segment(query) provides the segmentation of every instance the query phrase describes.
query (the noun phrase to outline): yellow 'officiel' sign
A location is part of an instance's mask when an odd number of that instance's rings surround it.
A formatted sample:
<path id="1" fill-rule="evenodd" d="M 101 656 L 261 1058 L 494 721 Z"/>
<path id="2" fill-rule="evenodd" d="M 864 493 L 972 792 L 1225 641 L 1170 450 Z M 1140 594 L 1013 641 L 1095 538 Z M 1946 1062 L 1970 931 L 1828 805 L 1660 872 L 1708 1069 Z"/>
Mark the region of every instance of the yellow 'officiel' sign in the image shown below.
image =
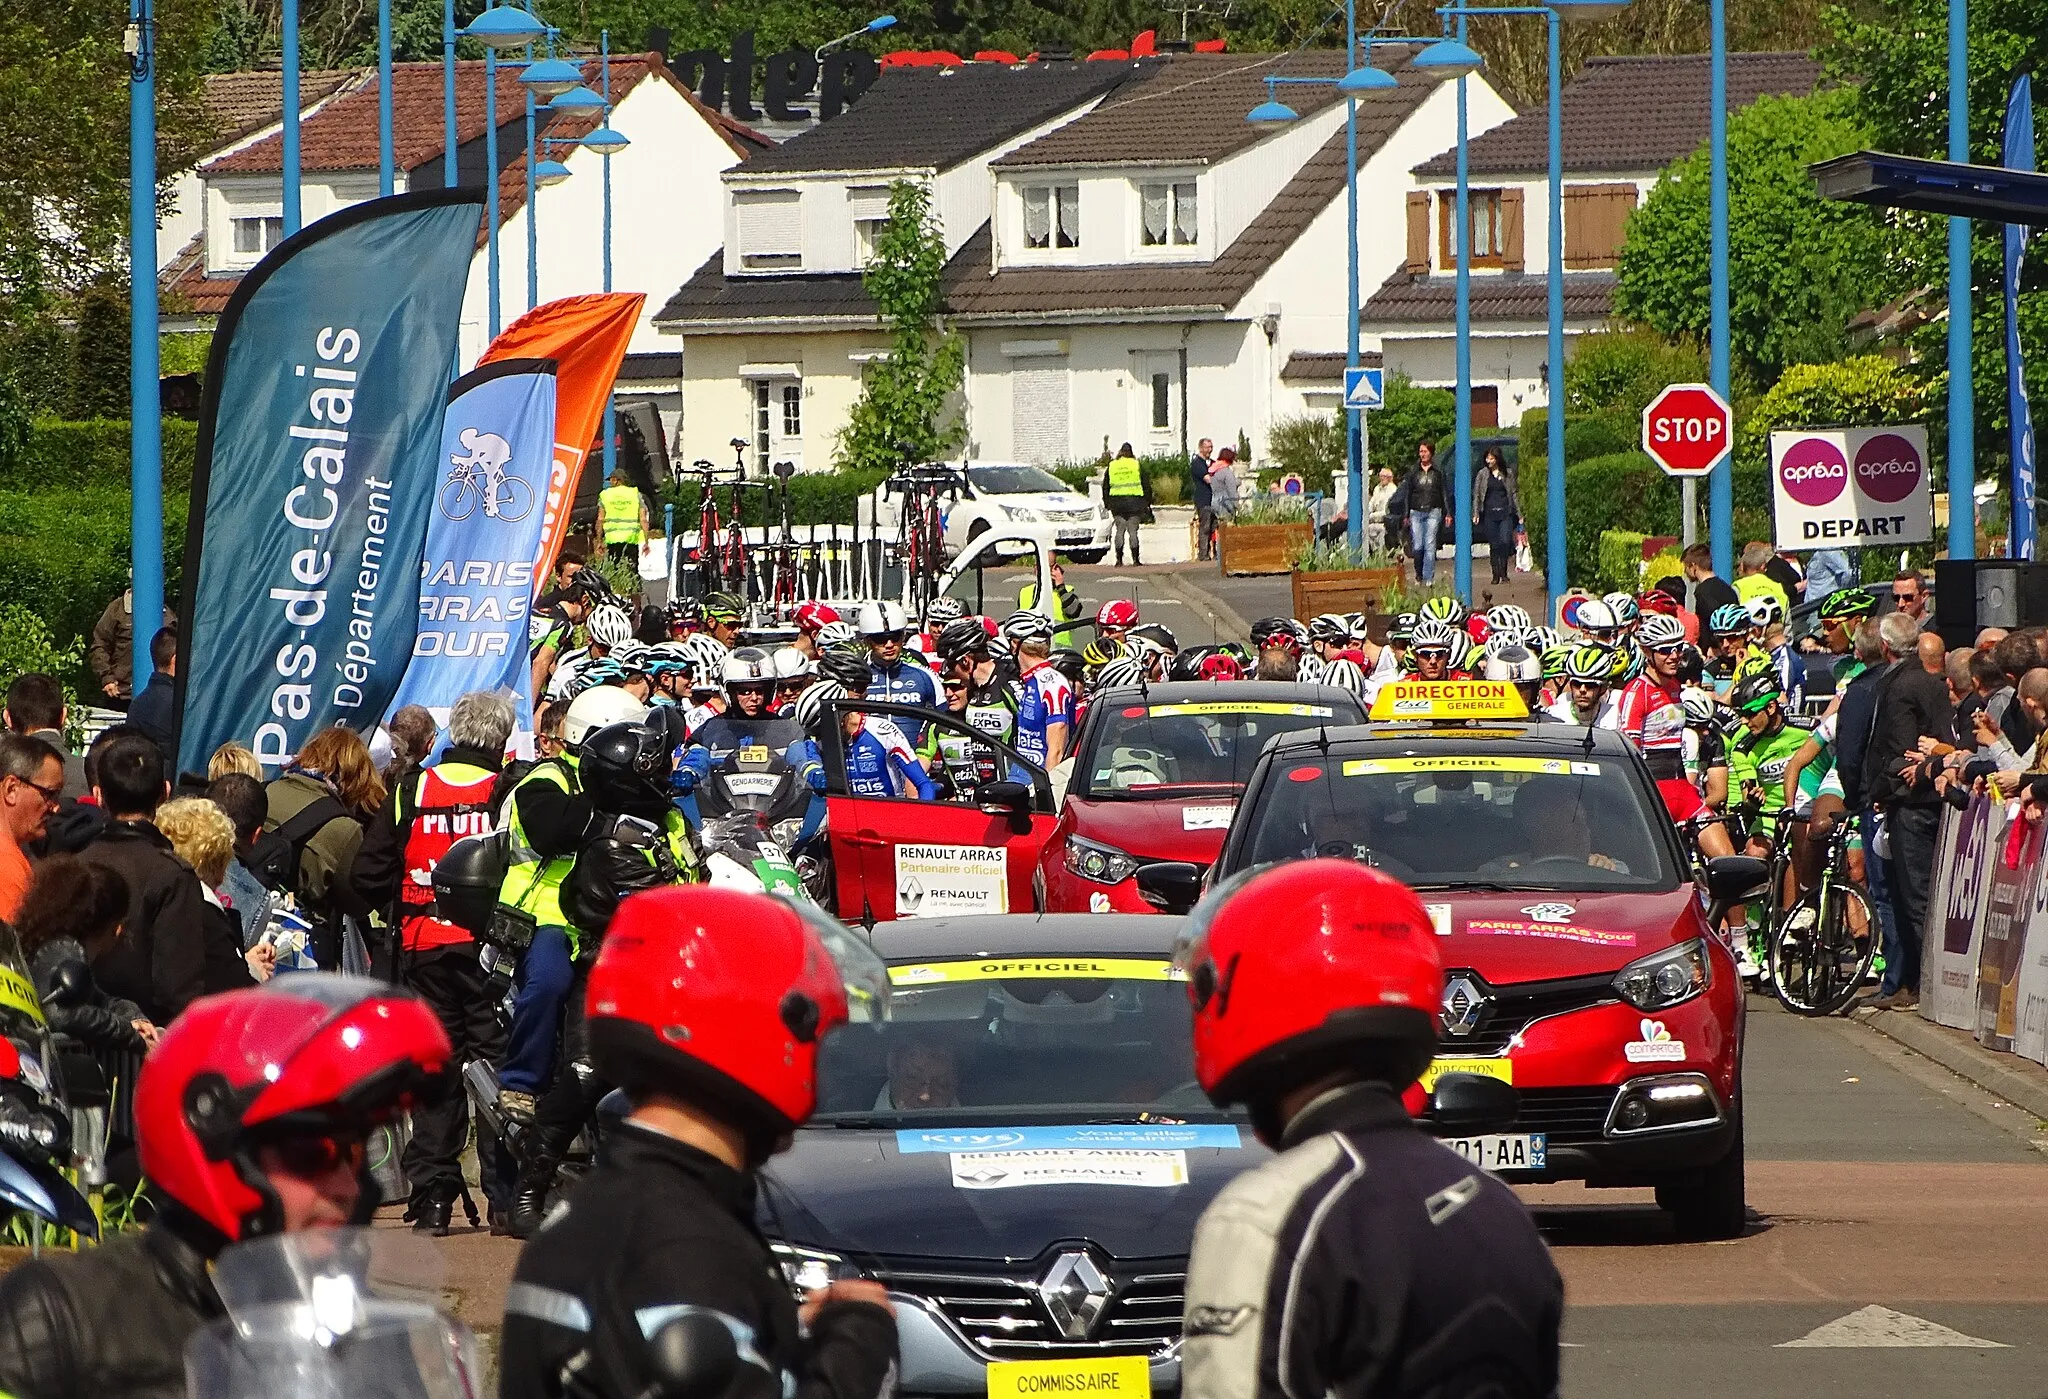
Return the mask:
<path id="1" fill-rule="evenodd" d="M 1328 706 L 1295 703 L 1205 701 L 1162 704 L 1153 706 L 1148 710 L 1151 717 L 1261 714 L 1316 718 L 1334 718 L 1334 709 Z"/>
<path id="2" fill-rule="evenodd" d="M 1163 981 L 1184 980 L 1183 972 L 1171 963 L 1157 959 L 1071 956 L 1063 957 L 987 958 L 890 966 L 889 973 L 892 986 L 908 988 L 976 981 L 1028 979 L 1113 979 Z"/>
<path id="3" fill-rule="evenodd" d="M 1423 772 L 1512 772 L 1545 775 L 1598 776 L 1602 770 L 1599 762 L 1486 753 L 1345 760 L 1340 771 L 1344 777 Z"/>
<path id="4" fill-rule="evenodd" d="M 1151 1391 L 1148 1359 L 1142 1355 L 1063 1360 L 993 1362 L 987 1366 L 986 1393 L 989 1399 L 1150 1399 Z"/>
<path id="5" fill-rule="evenodd" d="M 1512 684 L 1504 681 L 1470 680 L 1406 680 L 1389 682 L 1381 687 L 1369 713 L 1372 720 L 1495 720 L 1527 717 L 1528 708 Z"/>

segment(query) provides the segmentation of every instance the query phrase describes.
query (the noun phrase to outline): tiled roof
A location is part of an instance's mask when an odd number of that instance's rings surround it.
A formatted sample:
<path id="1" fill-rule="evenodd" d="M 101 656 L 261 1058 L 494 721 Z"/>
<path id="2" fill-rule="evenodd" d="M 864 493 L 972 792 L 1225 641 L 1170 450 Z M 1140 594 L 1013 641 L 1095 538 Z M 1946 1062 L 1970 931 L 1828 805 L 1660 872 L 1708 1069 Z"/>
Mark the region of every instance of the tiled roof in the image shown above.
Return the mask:
<path id="1" fill-rule="evenodd" d="M 874 322 L 877 312 L 857 273 L 793 275 L 750 275 L 727 279 L 724 270 L 724 253 L 717 249 L 656 314 L 656 324 L 668 322 L 852 319 Z M 987 244 L 982 244 L 985 260 Z"/>
<path id="2" fill-rule="evenodd" d="M 750 158 L 748 173 L 905 168 L 947 169 L 1081 105 L 1158 66 L 1155 61 L 967 63 L 957 67 L 891 67 L 846 111 L 829 122 L 820 122 L 780 146 Z"/>
<path id="3" fill-rule="evenodd" d="M 1563 170 L 1569 173 L 1654 172 L 1682 158 L 1709 138 L 1711 69 L 1708 55 L 1593 57 L 1564 89 L 1562 99 Z M 1800 95 L 1812 92 L 1822 80 L 1819 61 L 1804 52 L 1735 53 L 1728 56 L 1727 103 L 1731 113 L 1765 95 Z M 1547 106 L 1540 105 L 1469 142 L 1469 173 L 1478 176 L 1542 173 L 1548 162 Z M 1455 152 L 1450 150 L 1416 166 L 1414 174 L 1426 177 L 1455 176 Z"/>
<path id="4" fill-rule="evenodd" d="M 172 259 L 158 275 L 163 300 L 162 311 L 167 316 L 182 314 L 218 315 L 225 307 L 240 279 L 239 274 L 230 278 L 207 278 L 205 269 L 203 233 L 193 237 Z"/>
<path id="5" fill-rule="evenodd" d="M 301 168 L 322 171 L 376 170 L 378 163 L 377 85 L 372 81 L 324 106 L 301 125 Z M 396 167 L 409 172 L 439 160 L 444 150 L 443 69 L 439 63 L 404 63 L 393 66 L 393 142 Z M 457 146 L 466 145 L 485 136 L 486 64 L 481 60 L 465 60 L 456 64 Z M 611 89 L 615 100 L 652 72 L 676 86 L 739 155 L 751 150 L 678 84 L 655 53 L 614 56 L 611 61 Z M 277 133 L 201 168 L 204 176 L 228 173 L 279 173 L 282 168 L 282 134 Z M 517 66 L 501 65 L 497 73 L 497 117 L 501 127 L 523 122 L 524 96 Z M 594 119 L 584 118 L 580 129 L 554 113 L 541 114 L 549 135 L 575 135 L 594 127 Z M 586 84 L 595 88 L 600 80 L 600 61 L 591 57 L 581 62 Z M 519 149 L 505 150 L 501 144 L 501 157 L 510 161 Z"/>
<path id="6" fill-rule="evenodd" d="M 1201 309 L 1223 314 L 1236 305 L 1259 278 L 1345 188 L 1345 133 L 1339 128 L 1305 163 L 1221 255 L 1212 261 L 1088 267 L 1039 266 L 1006 268 L 992 276 L 986 230 L 960 252 L 950 263 L 948 299 L 954 313 L 965 319 L 1073 312 Z M 1361 164 L 1426 100 L 1434 85 L 1411 70 L 1402 70 L 1397 88 L 1360 99 L 1358 150 Z M 1256 132 L 1241 116 L 1257 98 L 1238 106 L 1237 123 Z"/>
<path id="7" fill-rule="evenodd" d="M 1117 92 L 1086 115 L 1043 136 L 994 162 L 1000 168 L 1063 164 L 1198 163 L 1216 161 L 1255 142 L 1270 129 L 1246 121 L 1246 113 L 1266 97 L 1266 75 L 1335 78 L 1345 71 L 1342 54 L 1312 50 L 1290 54 L 1197 54 L 1173 56 L 1140 81 Z M 1281 100 L 1304 116 L 1334 104 L 1339 98 L 1333 86 L 1283 85 L 1276 90 Z M 1406 58 L 1402 53 L 1383 57 L 1380 67 Z"/>
<path id="8" fill-rule="evenodd" d="M 1297 351 L 1291 351 L 1279 375 L 1283 382 L 1341 384 L 1347 364 L 1347 351 Z M 1360 354 L 1360 367 L 1377 368 L 1383 365 L 1382 352 L 1366 350 Z"/>
<path id="9" fill-rule="evenodd" d="M 253 71 L 206 75 L 201 100 L 216 134 L 217 146 L 226 146 L 281 118 L 283 108 L 282 71 Z M 351 81 L 360 81 L 373 70 L 357 69 L 304 71 L 300 77 L 300 110 L 312 107 Z"/>
<path id="10" fill-rule="evenodd" d="M 1450 277 L 1421 277 L 1399 270 L 1372 294 L 1361 311 L 1361 321 L 1370 326 L 1391 323 L 1451 324 L 1455 316 L 1455 279 Z M 1548 281 L 1543 275 L 1510 273 L 1470 278 L 1470 312 L 1475 321 L 1546 322 L 1548 315 Z M 1564 312 L 1569 321 L 1604 320 L 1611 314 L 1615 275 L 1611 272 L 1567 273 L 1564 280 Z"/>
<path id="11" fill-rule="evenodd" d="M 680 377 L 683 367 L 683 353 L 677 352 L 630 352 L 626 354 L 617 377 L 623 382 L 665 381 Z"/>

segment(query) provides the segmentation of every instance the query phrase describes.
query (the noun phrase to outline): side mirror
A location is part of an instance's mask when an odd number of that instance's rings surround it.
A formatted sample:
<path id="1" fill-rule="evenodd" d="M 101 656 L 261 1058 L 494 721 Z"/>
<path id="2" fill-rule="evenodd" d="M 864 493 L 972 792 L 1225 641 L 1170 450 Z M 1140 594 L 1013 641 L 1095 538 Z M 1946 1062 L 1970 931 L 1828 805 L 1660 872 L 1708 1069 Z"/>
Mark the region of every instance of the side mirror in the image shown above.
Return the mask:
<path id="1" fill-rule="evenodd" d="M 981 784 L 976 790 L 976 801 L 980 810 L 991 815 L 1016 814 L 1029 814 L 1032 806 L 1032 789 L 1027 785 L 1016 781 L 998 780 Z"/>
<path id="2" fill-rule="evenodd" d="M 1726 855 L 1710 858 L 1705 864 L 1705 884 L 1711 901 L 1723 903 L 1734 903 L 1763 894 L 1769 888 L 1769 867 L 1763 859 L 1745 855 Z"/>
<path id="3" fill-rule="evenodd" d="M 67 959 L 56 968 L 47 997 L 51 1006 L 72 1007 L 84 1005 L 89 1001 L 93 987 L 92 977 L 85 963 L 78 959 Z"/>
<path id="4" fill-rule="evenodd" d="M 738 1371 L 739 1359 L 735 1339 L 724 1323 L 708 1312 L 692 1311 L 666 1322 L 648 1341 L 654 1381 L 646 1393 L 664 1399 L 715 1399 L 728 1391 Z"/>
<path id="5" fill-rule="evenodd" d="M 1435 1082 L 1427 1112 L 1430 1121 L 1448 1134 L 1459 1136 L 1506 1130 L 1514 1124 L 1519 1111 L 1519 1095 L 1513 1087 L 1502 1081 L 1485 1075 L 1452 1072 L 1441 1075 Z"/>
<path id="6" fill-rule="evenodd" d="M 1193 908 L 1201 894 L 1202 871 L 1199 866 L 1186 862 L 1157 862 L 1140 866 L 1134 875 L 1140 895 L 1164 913 L 1183 914 Z"/>

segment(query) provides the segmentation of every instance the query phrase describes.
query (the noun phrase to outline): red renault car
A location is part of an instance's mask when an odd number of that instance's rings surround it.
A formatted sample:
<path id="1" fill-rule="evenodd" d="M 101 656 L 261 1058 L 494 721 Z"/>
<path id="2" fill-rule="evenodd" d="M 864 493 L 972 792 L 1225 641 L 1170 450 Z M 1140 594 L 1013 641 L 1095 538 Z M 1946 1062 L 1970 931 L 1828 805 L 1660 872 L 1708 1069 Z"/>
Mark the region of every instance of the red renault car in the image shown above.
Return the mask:
<path id="1" fill-rule="evenodd" d="M 1076 739 L 1075 758 L 1063 809 L 1038 863 L 1043 908 L 1051 912 L 1154 912 L 1158 909 L 1140 894 L 1134 875 L 1151 862 L 1186 862 L 1205 868 L 1220 851 L 1244 784 L 1261 750 L 1274 736 L 1356 725 L 1366 717 L 1357 697 L 1339 689 L 1286 682 L 1194 681 L 1106 691 L 1093 698 Z"/>
<path id="2" fill-rule="evenodd" d="M 1618 733 L 1515 721 L 1521 703 L 1507 690 L 1505 718 L 1487 719 L 1469 692 L 1436 712 L 1464 716 L 1285 736 L 1260 754 L 1221 853 L 1205 876 L 1208 887 L 1255 866 L 1314 855 L 1359 859 L 1403 880 L 1425 901 L 1440 939 L 1445 976 L 1440 1053 L 1410 1105 L 1444 1072 L 1477 1073 L 1512 1084 L 1520 1106 L 1505 1130 L 1447 1140 L 1456 1150 L 1511 1181 L 1585 1180 L 1590 1186 L 1652 1187 L 1686 1238 L 1735 1237 L 1745 1223 L 1741 1080 L 1744 1004 L 1736 965 L 1708 915 L 1709 899 L 1734 902 L 1764 884 L 1762 862 L 1736 855 L 1709 862 L 1701 888 L 1640 756 Z M 1199 890 L 1196 870 L 1186 865 L 1149 868 L 1147 889 L 1169 907 L 1184 908 Z M 1420 717 L 1431 712 L 1429 689 L 1480 691 L 1485 681 L 1458 686 L 1389 685 L 1375 708 Z"/>

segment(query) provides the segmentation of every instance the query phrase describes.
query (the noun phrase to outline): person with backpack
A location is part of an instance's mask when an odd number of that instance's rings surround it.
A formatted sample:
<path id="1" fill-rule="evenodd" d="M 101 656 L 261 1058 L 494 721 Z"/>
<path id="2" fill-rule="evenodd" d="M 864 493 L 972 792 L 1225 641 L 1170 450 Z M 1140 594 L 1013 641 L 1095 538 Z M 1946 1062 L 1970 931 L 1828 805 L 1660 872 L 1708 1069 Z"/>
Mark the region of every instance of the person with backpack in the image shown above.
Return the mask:
<path id="1" fill-rule="evenodd" d="M 355 918 L 359 930 L 370 927 L 369 905 L 353 887 L 353 869 L 369 819 L 384 804 L 384 785 L 360 735 L 337 725 L 313 735 L 280 778 L 268 783 L 265 834 L 280 837 L 256 852 L 263 867 L 255 871 L 273 888 L 292 893 L 314 929 L 308 949 L 321 969 L 334 971 L 342 966 L 345 918 Z"/>

